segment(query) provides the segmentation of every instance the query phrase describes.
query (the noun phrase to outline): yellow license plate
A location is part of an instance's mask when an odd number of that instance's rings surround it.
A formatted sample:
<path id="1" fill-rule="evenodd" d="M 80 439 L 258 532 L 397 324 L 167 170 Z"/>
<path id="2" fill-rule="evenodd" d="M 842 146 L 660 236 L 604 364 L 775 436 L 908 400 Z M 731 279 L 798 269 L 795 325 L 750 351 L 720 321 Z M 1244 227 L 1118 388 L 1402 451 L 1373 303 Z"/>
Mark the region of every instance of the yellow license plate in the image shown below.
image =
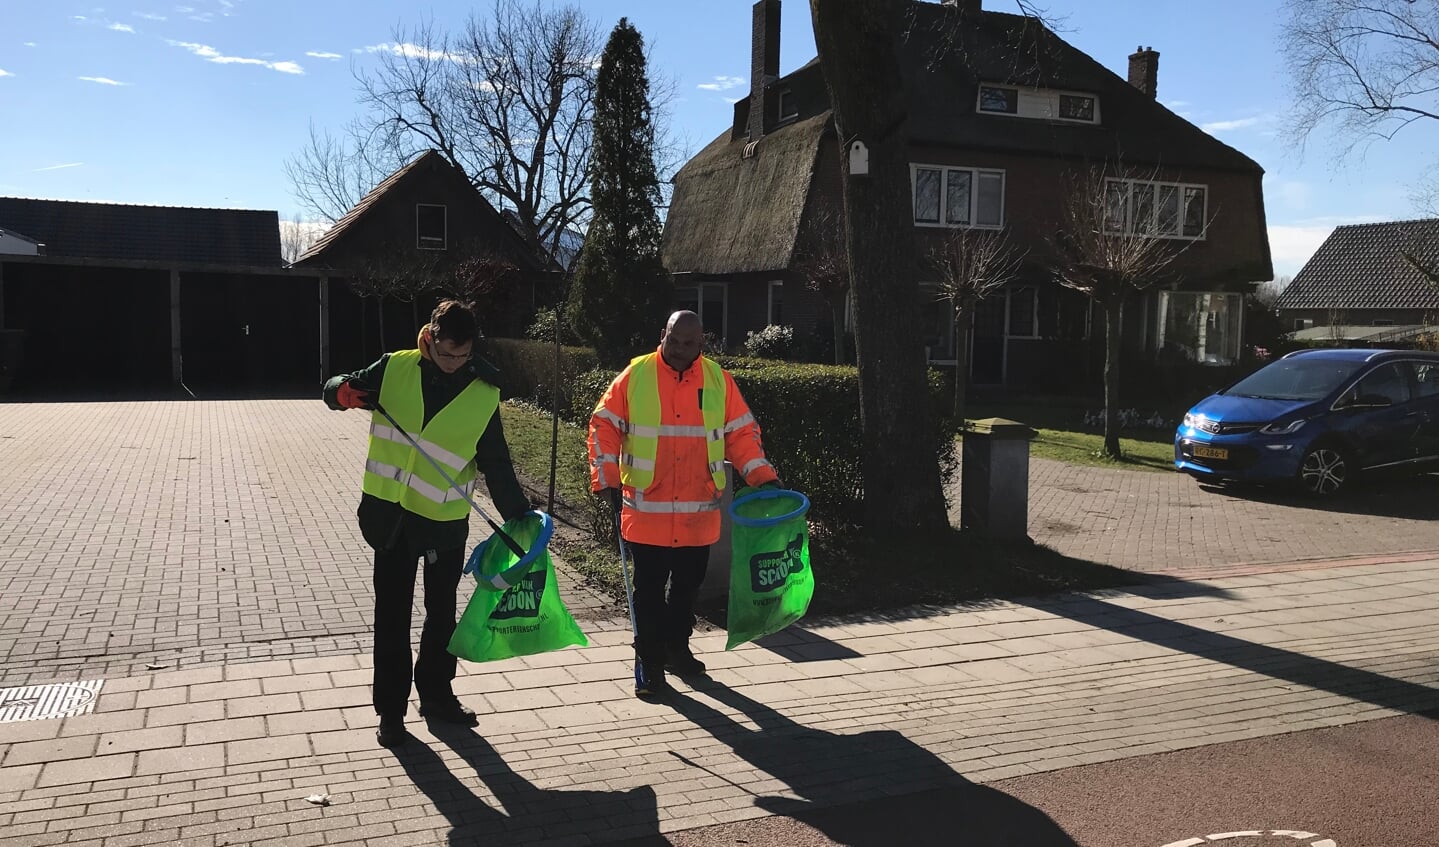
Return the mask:
<path id="1" fill-rule="evenodd" d="M 1205 458 L 1223 460 L 1227 460 L 1229 456 L 1229 451 L 1224 448 L 1219 448 L 1203 446 L 1195 446 L 1193 449 L 1193 455 L 1198 458 Z"/>

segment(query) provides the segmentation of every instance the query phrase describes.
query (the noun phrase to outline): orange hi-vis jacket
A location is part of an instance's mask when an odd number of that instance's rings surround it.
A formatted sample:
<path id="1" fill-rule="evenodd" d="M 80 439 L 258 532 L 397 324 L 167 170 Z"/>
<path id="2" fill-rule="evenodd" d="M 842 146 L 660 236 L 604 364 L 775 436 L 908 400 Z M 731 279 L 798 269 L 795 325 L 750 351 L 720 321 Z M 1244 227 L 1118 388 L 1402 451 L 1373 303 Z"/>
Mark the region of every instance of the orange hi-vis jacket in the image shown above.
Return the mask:
<path id="1" fill-rule="evenodd" d="M 721 527 L 721 495 L 712 476 L 702 404 L 705 381 L 705 359 L 699 358 L 683 373 L 676 372 L 657 351 L 653 356 L 659 400 L 658 436 L 652 481 L 642 491 L 621 483 L 621 455 L 631 455 L 632 434 L 649 431 L 649 422 L 635 420 L 630 401 L 631 383 L 636 367 L 652 357 L 638 357 L 610 384 L 590 420 L 588 444 L 592 490 L 598 492 L 609 487 L 621 487 L 624 503 L 620 529 L 626 541 L 665 547 L 707 546 L 718 541 Z M 764 455 L 760 429 L 730 374 L 722 371 L 724 390 L 724 456 L 750 486 L 778 480 L 777 475 Z"/>

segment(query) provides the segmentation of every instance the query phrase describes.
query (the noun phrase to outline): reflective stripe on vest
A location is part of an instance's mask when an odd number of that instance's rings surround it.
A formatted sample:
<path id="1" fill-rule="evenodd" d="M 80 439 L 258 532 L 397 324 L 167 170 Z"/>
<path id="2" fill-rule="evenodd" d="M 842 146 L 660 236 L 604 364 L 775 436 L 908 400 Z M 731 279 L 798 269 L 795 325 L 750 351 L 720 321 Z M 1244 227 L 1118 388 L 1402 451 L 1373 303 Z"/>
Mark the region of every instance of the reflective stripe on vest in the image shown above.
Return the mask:
<path id="1" fill-rule="evenodd" d="M 473 462 L 475 446 L 499 404 L 499 389 L 475 379 L 424 425 L 424 409 L 419 350 L 393 352 L 387 362 L 380 389 L 380 402 L 395 419 L 435 459 L 468 495 L 474 490 L 476 474 Z M 466 519 L 470 506 L 410 443 L 376 411 L 373 415 L 363 486 L 365 493 L 398 504 L 409 511 L 432 520 L 444 521 Z"/>
<path id="2" fill-rule="evenodd" d="M 669 514 L 682 513 L 701 513 L 720 510 L 722 504 L 719 499 L 700 501 L 648 501 L 643 497 L 643 492 L 636 490 L 634 497 L 626 496 L 622 498 L 623 505 L 637 512 L 648 513 L 665 513 Z"/>
<path id="3" fill-rule="evenodd" d="M 642 492 L 652 484 L 659 437 L 702 437 L 706 439 L 708 467 L 717 490 L 723 491 L 726 481 L 723 465 L 726 385 L 723 371 L 719 365 L 705 358 L 700 358 L 704 374 L 703 407 L 703 426 L 662 426 L 658 378 L 658 352 L 635 358 L 631 363 L 627 392 L 629 419 L 618 423 L 624 435 L 620 467 L 622 483 Z"/>

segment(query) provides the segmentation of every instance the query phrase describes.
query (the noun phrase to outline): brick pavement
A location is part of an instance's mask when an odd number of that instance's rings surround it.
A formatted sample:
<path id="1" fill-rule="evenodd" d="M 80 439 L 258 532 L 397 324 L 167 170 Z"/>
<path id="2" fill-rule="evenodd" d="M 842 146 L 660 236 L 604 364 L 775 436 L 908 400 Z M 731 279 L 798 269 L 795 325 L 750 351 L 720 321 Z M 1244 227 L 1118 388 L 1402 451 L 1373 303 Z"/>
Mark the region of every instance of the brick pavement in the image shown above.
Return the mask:
<path id="1" fill-rule="evenodd" d="M 142 672 L 150 663 L 188 669 L 227 662 L 359 654 L 368 644 L 370 558 L 353 519 L 365 446 L 366 416 L 330 411 L 311 399 L 244 401 L 0 404 L 0 595 L 0 686 Z M 1031 466 L 1031 534 L 1037 541 L 1076 557 L 1144 570 L 1213 573 L 1218 566 L 1439 550 L 1439 476 L 1380 490 L 1350 503 L 1351 513 L 1320 510 L 1304 501 L 1209 494 L 1183 476 L 1075 466 L 1038 459 Z M 593 628 L 624 628 L 623 607 L 580 584 L 561 564 L 560 581 L 571 609 Z"/>
<path id="2" fill-rule="evenodd" d="M 721 636 L 703 636 L 697 644 L 717 680 L 666 705 L 641 704 L 626 691 L 629 651 L 622 632 L 596 631 L 593 647 L 465 668 L 456 688 L 483 713 L 479 732 L 434 734 L 417 726 L 418 741 L 398 754 L 374 746 L 362 655 L 241 663 L 107 679 L 94 714 L 65 719 L 0 724 L 0 827 L 7 845 L 261 845 L 491 843 L 583 845 L 927 788 L 951 778 L 982 782 L 1077 765 L 1439 708 L 1439 559 L 1296 572 L 1262 573 L 1201 581 L 1167 580 L 1132 590 L 975 605 L 925 617 L 856 617 L 788 631 L 762 646 L 723 653 Z M 330 795 L 328 807 L 305 802 L 316 792 Z"/>

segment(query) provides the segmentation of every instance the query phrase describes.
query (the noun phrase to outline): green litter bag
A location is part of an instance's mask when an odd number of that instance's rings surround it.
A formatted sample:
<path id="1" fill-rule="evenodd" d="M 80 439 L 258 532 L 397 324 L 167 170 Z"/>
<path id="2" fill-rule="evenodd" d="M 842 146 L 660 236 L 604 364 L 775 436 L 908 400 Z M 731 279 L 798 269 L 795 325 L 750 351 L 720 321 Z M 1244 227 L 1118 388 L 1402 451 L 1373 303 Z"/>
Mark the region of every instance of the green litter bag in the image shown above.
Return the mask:
<path id="1" fill-rule="evenodd" d="M 810 567 L 806 515 L 810 506 L 808 498 L 800 492 L 775 488 L 767 489 L 741 489 L 730 506 L 732 523 L 730 588 L 728 602 L 728 631 L 727 650 L 785 628 L 805 614 L 813 596 L 814 578 Z"/>
<path id="2" fill-rule="evenodd" d="M 494 534 L 474 549 L 464 570 L 476 576 L 476 587 L 448 645 L 449 652 L 468 661 L 484 662 L 557 650 L 572 645 L 586 646 L 588 642 L 559 596 L 554 567 L 547 546 L 553 531 L 552 518 L 543 512 L 532 511 L 507 523 L 501 528 L 528 553 L 521 559 L 503 543 L 497 543 Z"/>

